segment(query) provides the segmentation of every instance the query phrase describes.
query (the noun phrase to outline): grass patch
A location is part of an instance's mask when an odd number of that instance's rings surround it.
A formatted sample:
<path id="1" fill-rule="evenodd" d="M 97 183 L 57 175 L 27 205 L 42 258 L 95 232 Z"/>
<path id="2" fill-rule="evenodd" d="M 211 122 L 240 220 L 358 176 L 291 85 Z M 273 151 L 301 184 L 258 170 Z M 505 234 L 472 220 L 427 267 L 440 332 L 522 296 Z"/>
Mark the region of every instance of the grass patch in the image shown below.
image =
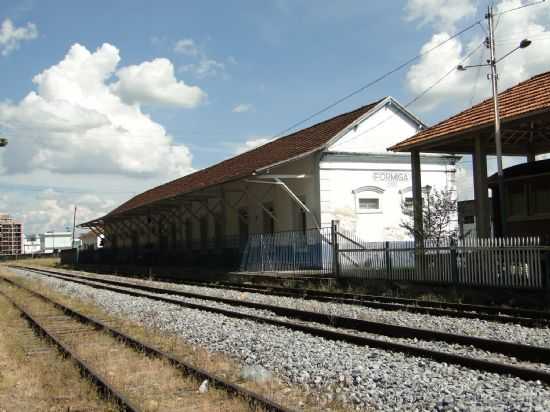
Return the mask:
<path id="1" fill-rule="evenodd" d="M 175 356 L 197 367 L 205 369 L 212 373 L 248 388 L 282 404 L 294 407 L 300 406 L 300 410 L 311 411 L 325 410 L 338 411 L 347 410 L 340 403 L 333 401 L 320 404 L 319 396 L 309 390 L 305 391 L 299 386 L 290 386 L 275 378 L 267 382 L 259 383 L 242 380 L 239 375 L 242 366 L 238 361 L 220 353 L 212 353 L 199 346 L 189 344 L 180 338 L 173 334 L 149 328 L 122 318 L 112 316 L 90 302 L 84 302 L 78 299 L 71 298 L 49 288 L 47 283 L 40 280 L 29 281 L 17 277 L 17 281 L 76 310 L 108 321 L 127 334 Z M 201 382 L 196 382 L 195 390 Z"/>
<path id="2" fill-rule="evenodd" d="M 35 335 L 27 322 L 20 317 L 20 313 L 0 294 L 0 411 L 66 411 L 87 410 L 114 411 L 118 410 L 114 404 L 107 402 L 100 398 L 95 386 L 86 380 L 82 379 L 79 371 L 71 361 L 62 357 L 52 345 Z"/>

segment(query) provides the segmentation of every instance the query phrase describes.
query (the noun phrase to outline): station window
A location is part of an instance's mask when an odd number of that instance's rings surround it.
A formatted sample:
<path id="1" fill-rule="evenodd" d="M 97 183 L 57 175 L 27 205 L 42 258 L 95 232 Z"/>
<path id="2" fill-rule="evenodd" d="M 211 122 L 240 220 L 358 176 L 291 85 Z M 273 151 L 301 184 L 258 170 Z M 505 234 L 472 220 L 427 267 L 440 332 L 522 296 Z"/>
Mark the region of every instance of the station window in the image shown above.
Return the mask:
<path id="1" fill-rule="evenodd" d="M 384 189 L 374 186 L 363 186 L 351 192 L 355 195 L 356 201 L 356 213 L 382 213 L 382 201 Z"/>
<path id="2" fill-rule="evenodd" d="M 359 209 L 362 210 L 379 210 L 380 208 L 380 202 L 378 198 L 359 198 Z"/>

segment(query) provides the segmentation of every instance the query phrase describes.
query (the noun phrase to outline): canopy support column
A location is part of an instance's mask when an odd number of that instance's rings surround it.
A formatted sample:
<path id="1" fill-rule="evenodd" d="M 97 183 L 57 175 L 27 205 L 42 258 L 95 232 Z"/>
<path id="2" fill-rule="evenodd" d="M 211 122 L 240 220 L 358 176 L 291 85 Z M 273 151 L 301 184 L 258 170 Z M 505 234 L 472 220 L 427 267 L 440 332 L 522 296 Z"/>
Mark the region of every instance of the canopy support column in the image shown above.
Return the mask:
<path id="1" fill-rule="evenodd" d="M 411 154 L 412 181 L 413 203 L 413 212 L 414 232 L 415 242 L 418 246 L 422 243 L 423 237 L 423 227 L 422 194 L 421 171 L 420 153 L 417 151 L 412 151 Z"/>
<path id="2" fill-rule="evenodd" d="M 486 141 L 480 137 L 475 139 L 473 157 L 473 169 L 474 185 L 476 212 L 476 229 L 477 237 L 482 238 L 487 238 L 491 236 L 489 205 L 487 174 L 487 168 Z"/>

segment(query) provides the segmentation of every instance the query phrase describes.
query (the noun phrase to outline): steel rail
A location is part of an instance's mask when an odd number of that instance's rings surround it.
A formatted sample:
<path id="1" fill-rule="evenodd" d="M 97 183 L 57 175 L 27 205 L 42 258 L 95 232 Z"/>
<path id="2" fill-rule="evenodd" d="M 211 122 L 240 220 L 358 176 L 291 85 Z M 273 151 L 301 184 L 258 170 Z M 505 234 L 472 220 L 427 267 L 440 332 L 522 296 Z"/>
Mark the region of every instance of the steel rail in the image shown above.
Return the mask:
<path id="1" fill-rule="evenodd" d="M 152 279 L 169 283 L 186 284 L 213 288 L 246 291 L 262 294 L 292 297 L 329 302 L 344 303 L 354 305 L 391 310 L 403 310 L 415 313 L 454 317 L 474 318 L 503 323 L 518 323 L 527 326 L 535 326 L 546 323 L 550 324 L 550 311 L 482 305 L 445 302 L 354 293 L 319 291 L 320 290 L 261 285 L 246 285 L 222 281 L 206 281 L 179 279 L 167 277 L 156 277 Z M 37 269 L 30 267 L 13 265 L 13 268 Z M 119 274 L 116 276 L 135 278 L 134 276 Z"/>
<path id="2" fill-rule="evenodd" d="M 130 288 L 121 288 L 103 283 L 68 278 L 65 280 L 99 289 L 107 290 L 132 296 L 147 298 L 186 307 L 223 315 L 234 318 L 251 320 L 260 323 L 264 323 L 299 331 L 330 340 L 343 341 L 354 344 L 404 353 L 463 366 L 484 371 L 515 376 L 527 380 L 539 380 L 550 385 L 550 372 L 541 370 L 497 362 L 423 348 L 419 346 L 403 343 L 398 343 L 331 329 L 323 328 L 300 323 L 248 314 L 231 310 L 181 301 L 173 298 L 155 295 L 151 293 Z M 491 347 L 493 352 L 504 354 L 511 351 L 517 359 L 534 360 L 545 362 L 549 361 L 550 348 L 544 348 L 498 341 L 481 338 L 435 332 L 444 335 L 465 339 L 467 343 L 460 343 L 472 346 L 472 342 L 482 342 Z M 375 324 L 380 328 L 385 326 L 392 328 L 404 329 L 420 333 L 417 337 L 426 332 L 430 333 L 434 332 L 385 324 Z M 337 327 L 330 323 L 331 316 L 301 311 L 296 311 L 320 317 L 324 317 L 326 326 Z M 45 275 L 64 280 L 61 276 L 47 274 Z M 347 319 L 351 322 L 362 322 L 355 319 Z M 348 325 L 348 329 L 354 329 L 352 325 Z"/>
<path id="3" fill-rule="evenodd" d="M 514 357 L 521 360 L 537 362 L 547 362 L 550 358 L 550 348 L 500 341 L 474 336 L 463 335 L 426 329 L 413 328 L 406 326 L 401 326 L 389 323 L 378 322 L 333 315 L 254 302 L 205 295 L 119 281 L 107 279 L 93 279 L 85 276 L 64 274 L 60 272 L 54 273 L 50 270 L 46 275 L 78 283 L 82 281 L 89 286 L 94 286 L 93 281 L 101 284 L 112 285 L 141 290 L 150 293 L 183 297 L 224 303 L 233 306 L 240 306 L 260 310 L 269 310 L 277 315 L 297 319 L 308 322 L 314 322 L 331 327 L 349 329 L 355 331 L 372 333 L 397 338 L 414 338 L 469 346 Z M 170 303 L 181 302 L 183 301 L 167 298 Z M 35 268 L 34 272 L 40 273 L 42 271 Z"/>
<path id="4" fill-rule="evenodd" d="M 91 381 L 98 389 L 103 398 L 107 400 L 113 400 L 121 410 L 129 412 L 141 412 L 142 410 L 116 389 L 103 379 L 97 371 L 61 341 L 58 335 L 42 324 L 42 322 L 32 315 L 22 306 L 15 302 L 12 298 L 2 291 L 0 291 L 0 294 L 6 298 L 20 313 L 29 323 L 34 330 L 57 347 L 59 352 L 71 359 L 79 369 L 82 375 Z"/>
<path id="5" fill-rule="evenodd" d="M 519 309 L 514 313 L 512 308 L 502 308 L 478 305 L 471 305 L 388 297 L 384 296 L 337 293 L 294 288 L 289 288 L 261 285 L 245 285 L 223 282 L 212 283 L 205 281 L 195 281 L 181 280 L 170 282 L 166 279 L 165 283 L 172 283 L 213 288 L 215 289 L 230 290 L 268 295 L 288 297 L 324 302 L 346 304 L 357 306 L 393 311 L 403 311 L 414 313 L 457 318 L 476 319 L 506 324 L 512 323 L 530 327 L 546 326 L 550 324 L 550 314 L 543 311 L 532 311 Z M 505 315 L 499 313 L 510 313 Z M 493 312 L 492 314 L 483 312 Z"/>
<path id="6" fill-rule="evenodd" d="M 280 316 L 288 317 L 308 322 L 315 322 L 327 326 L 347 329 L 360 332 L 366 332 L 396 338 L 414 338 L 433 341 L 441 341 L 451 344 L 457 344 L 469 346 L 514 357 L 520 360 L 538 362 L 548 362 L 550 358 L 550 348 L 500 341 L 484 338 L 425 329 L 415 328 L 386 323 L 345 317 L 254 302 L 205 295 L 119 281 L 107 279 L 93 279 L 85 276 L 65 274 L 61 272 L 48 271 L 45 275 L 88 285 L 94 287 L 94 282 L 104 285 L 111 285 L 140 290 L 150 293 L 183 297 L 218 302 L 234 306 L 239 306 L 253 309 L 270 311 Z M 168 302 L 179 304 L 183 301 L 168 298 Z M 41 270 L 33 269 L 37 273 L 41 273 Z M 184 301 L 185 305 L 190 304 Z"/>
<path id="7" fill-rule="evenodd" d="M 83 323 L 92 325 L 107 332 L 127 345 L 150 356 L 167 360 L 173 366 L 188 375 L 192 375 L 201 380 L 208 380 L 211 386 L 220 388 L 234 395 L 239 396 L 247 400 L 252 408 L 259 407 L 263 410 L 271 412 L 294 412 L 294 410 L 281 405 L 261 395 L 247 389 L 240 385 L 232 383 L 221 377 L 213 374 L 201 368 L 192 365 L 187 362 L 128 335 L 120 330 L 90 315 L 85 315 L 58 302 L 10 279 L 0 276 L 1 279 L 51 304 L 61 310 L 69 316 L 74 318 Z M 139 412 L 139 409 L 129 409 L 129 411 L 135 410 Z"/>

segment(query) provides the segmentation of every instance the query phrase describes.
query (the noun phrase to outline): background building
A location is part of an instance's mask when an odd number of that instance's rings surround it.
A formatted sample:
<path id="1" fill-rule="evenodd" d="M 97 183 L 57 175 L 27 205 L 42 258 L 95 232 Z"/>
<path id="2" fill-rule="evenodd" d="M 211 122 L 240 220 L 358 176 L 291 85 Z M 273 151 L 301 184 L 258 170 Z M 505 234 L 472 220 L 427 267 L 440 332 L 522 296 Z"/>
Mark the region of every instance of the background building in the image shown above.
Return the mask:
<path id="1" fill-rule="evenodd" d="M 54 253 L 66 249 L 72 249 L 72 232 L 47 232 L 39 235 L 40 239 L 40 253 Z"/>
<path id="2" fill-rule="evenodd" d="M 40 240 L 38 236 L 33 234 L 34 235 L 23 235 L 23 254 L 31 254 L 40 253 L 41 248 L 40 244 Z"/>
<path id="3" fill-rule="evenodd" d="M 22 224 L 16 221 L 6 214 L 0 214 L 0 255 L 17 255 L 22 253 L 23 237 Z"/>

